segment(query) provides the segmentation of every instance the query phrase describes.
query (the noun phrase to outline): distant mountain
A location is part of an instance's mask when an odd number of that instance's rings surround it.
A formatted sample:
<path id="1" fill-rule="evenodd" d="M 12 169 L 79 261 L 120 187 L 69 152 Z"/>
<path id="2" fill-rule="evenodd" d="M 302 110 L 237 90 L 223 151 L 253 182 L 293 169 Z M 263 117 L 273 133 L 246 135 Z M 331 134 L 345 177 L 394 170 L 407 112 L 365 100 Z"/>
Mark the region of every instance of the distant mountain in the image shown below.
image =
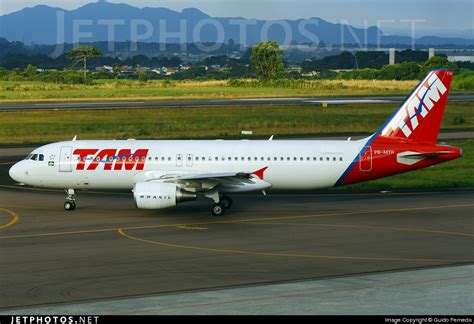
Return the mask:
<path id="1" fill-rule="evenodd" d="M 376 44 L 379 39 L 382 44 L 411 44 L 411 37 L 386 36 L 376 26 L 363 29 L 329 22 L 317 17 L 306 20 L 301 19 L 297 20 L 270 21 L 223 17 L 211 17 L 197 9 L 189 8 L 179 12 L 164 8 L 138 8 L 125 4 L 119 4 L 100 1 L 96 3 L 91 3 L 74 10 L 67 10 L 41 5 L 0 16 L 0 36 L 12 41 L 19 41 L 29 44 L 33 43 L 38 44 L 72 43 L 76 40 L 73 36 L 74 24 L 80 24 L 79 30 L 85 36 L 89 33 L 91 38 L 81 37 L 80 42 L 108 41 L 108 26 L 114 29 L 114 42 L 130 41 L 135 30 L 135 34 L 149 37 L 137 39 L 141 42 L 173 43 L 208 42 L 228 42 L 231 38 L 235 43 L 256 44 L 262 40 L 262 33 L 282 44 L 316 43 L 322 41 L 327 44 L 354 43 L 365 43 L 366 37 L 369 44 Z M 474 39 L 423 37 L 417 43 L 438 45 L 443 44 L 466 45 L 474 45 Z M 183 29 L 182 37 L 171 36 Z M 165 30 L 160 30 L 164 22 Z M 225 33 L 218 33 L 218 28 Z"/>

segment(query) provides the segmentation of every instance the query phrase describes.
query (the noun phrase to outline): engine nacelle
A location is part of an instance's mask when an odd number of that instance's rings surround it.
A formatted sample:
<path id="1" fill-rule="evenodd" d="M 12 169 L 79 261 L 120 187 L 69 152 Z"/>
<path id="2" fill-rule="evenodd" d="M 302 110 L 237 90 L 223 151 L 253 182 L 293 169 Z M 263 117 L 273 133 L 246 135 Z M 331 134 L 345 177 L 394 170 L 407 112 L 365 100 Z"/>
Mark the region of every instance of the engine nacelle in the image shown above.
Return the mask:
<path id="1" fill-rule="evenodd" d="M 135 184 L 133 191 L 136 207 L 142 209 L 162 209 L 176 206 L 180 202 L 195 200 L 198 196 L 194 193 L 189 192 L 177 187 L 175 184 L 167 183 L 140 182 Z"/>

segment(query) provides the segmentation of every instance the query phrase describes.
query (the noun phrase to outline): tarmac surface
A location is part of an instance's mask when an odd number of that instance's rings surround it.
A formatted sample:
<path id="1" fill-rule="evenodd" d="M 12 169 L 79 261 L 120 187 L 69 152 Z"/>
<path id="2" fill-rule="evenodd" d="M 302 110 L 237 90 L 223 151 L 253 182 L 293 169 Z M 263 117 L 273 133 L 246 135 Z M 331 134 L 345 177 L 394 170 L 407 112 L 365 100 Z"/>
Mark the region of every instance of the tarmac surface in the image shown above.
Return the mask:
<path id="1" fill-rule="evenodd" d="M 5 311 L 0 310 L 0 315 L 79 315 L 83 314 L 106 315 L 249 315 L 416 315 L 467 315 L 472 317 L 474 294 L 474 265 L 436 267 L 413 270 L 394 271 L 308 280 L 299 280 L 281 283 L 249 285 L 235 287 L 122 298 L 16 308 Z"/>
<path id="2" fill-rule="evenodd" d="M 401 103 L 405 98 L 405 96 L 372 96 L 360 97 L 339 96 L 335 97 L 316 97 L 294 98 L 255 98 L 206 100 L 205 99 L 189 100 L 155 100 L 121 101 L 95 101 L 33 102 L 8 102 L 0 103 L 0 112 L 29 111 L 33 110 L 37 111 L 64 110 L 115 110 L 136 108 L 147 109 L 154 109 L 174 107 L 188 108 L 209 107 L 236 106 L 269 105 L 275 106 L 282 105 L 317 105 L 326 102 L 331 105 L 336 104 L 361 103 L 365 104 L 394 102 L 392 103 Z M 470 101 L 474 100 L 474 95 L 466 94 L 462 95 L 450 95 L 448 100 L 453 101 Z"/>
<path id="3" fill-rule="evenodd" d="M 8 177 L 8 167 L 23 156 L 5 154 L 0 157 L 0 309 L 8 313 L 16 307 L 87 301 L 110 300 L 121 297 L 154 296 L 172 293 L 184 293 L 228 287 L 241 287 L 297 281 L 310 284 L 310 280 L 336 277 L 351 279 L 353 275 L 407 269 L 426 269 L 431 267 L 469 265 L 474 264 L 474 189 L 438 190 L 419 192 L 365 193 L 306 192 L 293 194 L 269 192 L 268 196 L 256 195 L 234 195 L 234 205 L 225 217 L 217 218 L 210 215 L 208 200 L 182 204 L 172 210 L 144 211 L 135 208 L 131 192 L 78 192 L 78 208 L 72 212 L 63 211 L 64 192 L 17 187 Z M 472 306 L 472 295 L 463 295 L 471 298 L 466 303 Z"/>

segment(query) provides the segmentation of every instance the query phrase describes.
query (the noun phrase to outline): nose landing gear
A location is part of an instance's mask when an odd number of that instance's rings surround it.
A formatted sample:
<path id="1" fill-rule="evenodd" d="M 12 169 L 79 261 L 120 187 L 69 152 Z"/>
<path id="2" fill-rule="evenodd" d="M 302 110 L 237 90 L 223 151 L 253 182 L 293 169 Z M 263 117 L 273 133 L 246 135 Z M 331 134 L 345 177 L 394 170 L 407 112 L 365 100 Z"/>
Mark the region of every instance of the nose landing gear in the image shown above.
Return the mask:
<path id="1" fill-rule="evenodd" d="M 64 204 L 64 208 L 66 211 L 70 211 L 75 209 L 76 208 L 76 204 L 75 193 L 74 189 L 66 189 L 66 196 L 65 200 L 66 200 Z"/>

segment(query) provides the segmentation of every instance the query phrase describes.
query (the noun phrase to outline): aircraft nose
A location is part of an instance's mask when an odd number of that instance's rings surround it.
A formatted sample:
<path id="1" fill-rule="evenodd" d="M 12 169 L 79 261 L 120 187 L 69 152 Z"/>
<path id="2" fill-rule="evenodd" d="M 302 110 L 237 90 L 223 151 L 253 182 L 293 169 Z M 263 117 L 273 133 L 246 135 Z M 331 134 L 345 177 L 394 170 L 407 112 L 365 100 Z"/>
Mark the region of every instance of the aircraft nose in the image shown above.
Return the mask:
<path id="1" fill-rule="evenodd" d="M 9 174 L 10 178 L 17 182 L 22 182 L 21 178 L 22 178 L 23 169 L 21 165 L 21 162 L 19 162 L 15 164 L 9 169 Z"/>

